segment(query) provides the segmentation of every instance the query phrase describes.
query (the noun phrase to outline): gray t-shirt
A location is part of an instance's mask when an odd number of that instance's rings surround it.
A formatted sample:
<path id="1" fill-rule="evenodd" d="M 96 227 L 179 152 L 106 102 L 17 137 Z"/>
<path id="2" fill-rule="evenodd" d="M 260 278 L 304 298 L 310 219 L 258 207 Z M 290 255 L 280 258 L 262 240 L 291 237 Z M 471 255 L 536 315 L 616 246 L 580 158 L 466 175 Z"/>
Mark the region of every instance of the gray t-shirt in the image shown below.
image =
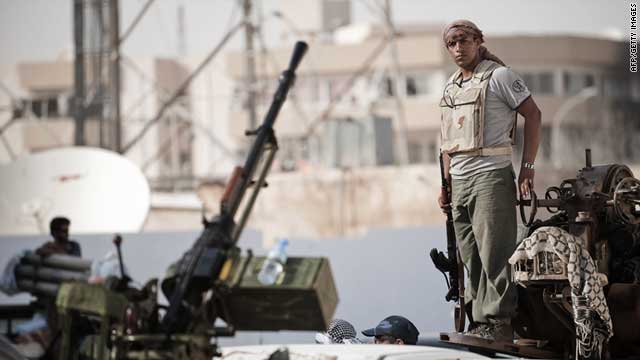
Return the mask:
<path id="1" fill-rule="evenodd" d="M 530 96 L 530 92 L 519 75 L 507 67 L 500 67 L 494 71 L 488 84 L 485 106 L 484 147 L 510 144 L 511 140 L 510 135 L 515 119 L 516 109 Z M 458 179 L 466 178 L 481 172 L 503 168 L 511 165 L 511 156 L 507 155 L 495 156 L 479 156 L 457 155 L 452 157 L 450 167 L 450 172 L 453 178 Z M 470 81 L 463 81 L 462 88 L 469 87 Z"/>

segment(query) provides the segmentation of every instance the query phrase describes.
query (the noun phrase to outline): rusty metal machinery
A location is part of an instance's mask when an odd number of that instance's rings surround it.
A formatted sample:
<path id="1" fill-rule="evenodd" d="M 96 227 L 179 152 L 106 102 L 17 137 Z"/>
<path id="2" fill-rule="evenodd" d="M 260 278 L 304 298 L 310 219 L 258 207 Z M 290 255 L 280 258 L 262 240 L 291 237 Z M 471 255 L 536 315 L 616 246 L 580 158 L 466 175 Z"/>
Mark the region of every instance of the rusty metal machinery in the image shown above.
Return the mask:
<path id="1" fill-rule="evenodd" d="M 616 358 L 640 356 L 640 337 L 632 324 L 640 323 L 640 182 L 627 166 L 618 164 L 597 166 L 592 166 L 590 150 L 586 149 L 586 166 L 580 170 L 575 178 L 564 180 L 560 185 L 547 188 L 544 198 L 538 198 L 533 192 L 530 200 L 519 200 L 520 213 L 523 222 L 528 228 L 528 236 L 535 235 L 536 230 L 556 229 L 568 239 L 565 245 L 585 250 L 588 254 L 584 256 L 592 265 L 592 279 L 606 296 L 606 307 L 612 323 L 612 331 L 607 332 L 606 317 L 596 315 L 586 303 L 594 300 L 595 296 L 579 294 L 570 285 L 571 271 L 588 271 L 583 259 L 575 259 L 583 268 L 578 269 L 557 251 L 557 243 L 555 249 L 545 242 L 537 243 L 529 258 L 524 257 L 513 264 L 513 280 L 519 284 L 519 312 L 514 322 L 514 327 L 519 335 L 525 338 L 543 340 L 551 347 L 564 352 L 565 357 L 599 359 L 606 355 Z M 547 208 L 553 215 L 547 220 L 535 219 L 539 208 Z M 581 333 L 581 320 L 589 324 L 590 334 Z M 610 332 L 614 335 L 607 341 Z"/>

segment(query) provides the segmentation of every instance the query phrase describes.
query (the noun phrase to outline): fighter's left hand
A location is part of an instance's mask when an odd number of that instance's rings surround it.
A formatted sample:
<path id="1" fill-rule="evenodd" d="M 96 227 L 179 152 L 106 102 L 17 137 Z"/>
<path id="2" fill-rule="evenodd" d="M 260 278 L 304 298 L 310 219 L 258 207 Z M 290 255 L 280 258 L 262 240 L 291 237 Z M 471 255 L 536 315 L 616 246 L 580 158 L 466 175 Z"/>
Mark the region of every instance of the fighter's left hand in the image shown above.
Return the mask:
<path id="1" fill-rule="evenodd" d="M 530 195 L 530 191 L 533 190 L 534 184 L 534 180 L 535 170 L 522 167 L 519 174 L 518 182 L 520 193 L 520 197 L 527 197 Z"/>

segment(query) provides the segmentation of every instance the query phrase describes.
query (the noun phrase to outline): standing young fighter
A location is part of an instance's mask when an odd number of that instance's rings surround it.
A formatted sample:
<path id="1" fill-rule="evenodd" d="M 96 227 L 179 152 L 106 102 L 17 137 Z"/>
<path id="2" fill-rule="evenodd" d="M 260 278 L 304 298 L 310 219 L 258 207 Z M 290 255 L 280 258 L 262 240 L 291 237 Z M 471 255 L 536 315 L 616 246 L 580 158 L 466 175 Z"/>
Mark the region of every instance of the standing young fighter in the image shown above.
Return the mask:
<path id="1" fill-rule="evenodd" d="M 443 32 L 444 43 L 452 59 L 459 68 L 446 83 L 440 105 L 442 111 L 441 126 L 442 147 L 446 176 L 452 186 L 452 204 L 444 204 L 444 194 L 440 193 L 439 204 L 442 209 L 452 205 L 454 226 L 461 258 L 469 275 L 465 293 L 465 302 L 472 301 L 472 314 L 477 326 L 467 334 L 500 341 L 513 341 L 512 319 L 516 310 L 516 289 L 510 278 L 510 268 L 507 261 L 516 248 L 516 191 L 511 156 L 517 112 L 525 118 L 523 153 L 518 182 L 521 195 L 527 196 L 533 187 L 534 164 L 540 137 L 541 113 L 522 79 L 482 45 L 484 41 L 482 31 L 473 23 L 467 20 L 457 20 L 448 25 Z"/>

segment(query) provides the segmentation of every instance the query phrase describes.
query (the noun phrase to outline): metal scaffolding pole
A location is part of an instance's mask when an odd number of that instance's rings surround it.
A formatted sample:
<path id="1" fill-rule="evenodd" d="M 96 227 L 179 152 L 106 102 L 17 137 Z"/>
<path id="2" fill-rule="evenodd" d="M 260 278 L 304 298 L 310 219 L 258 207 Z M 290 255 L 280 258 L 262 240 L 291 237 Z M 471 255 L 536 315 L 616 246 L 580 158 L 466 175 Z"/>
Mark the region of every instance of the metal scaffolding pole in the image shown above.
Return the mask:
<path id="1" fill-rule="evenodd" d="M 148 0 L 120 37 L 120 27 L 119 0 L 73 0 L 75 60 L 74 68 L 75 88 L 73 112 L 75 127 L 75 145 L 98 145 L 122 153 L 122 127 L 120 94 L 121 90 L 121 47 L 150 7 L 154 0 Z M 96 126 L 88 126 L 88 121 L 94 122 Z"/>
<path id="2" fill-rule="evenodd" d="M 85 132 L 84 128 L 85 118 L 84 104 L 85 90 L 85 81 L 84 76 L 85 72 L 84 65 L 84 0 L 74 0 L 74 4 L 73 8 L 74 14 L 74 50 L 75 54 L 74 69 L 74 83 L 75 91 L 73 105 L 73 110 L 75 127 L 74 142 L 77 147 L 85 144 Z"/>
<path id="3" fill-rule="evenodd" d="M 397 125 L 396 132 L 396 139 L 397 161 L 403 165 L 408 163 L 408 144 L 407 127 L 404 108 L 403 101 L 400 97 L 400 84 L 401 76 L 396 38 L 396 32 L 392 20 L 391 0 L 385 0 L 384 12 L 385 22 L 389 44 L 389 54 L 393 76 L 393 83 L 394 97 L 396 105 Z"/>
<path id="4" fill-rule="evenodd" d="M 254 44 L 254 33 L 255 31 L 252 19 L 252 4 L 251 0 L 243 0 L 243 10 L 245 26 L 245 58 L 246 62 L 245 66 L 246 72 L 245 86 L 247 93 L 247 100 L 246 104 L 249 116 L 249 129 L 255 129 L 257 125 L 256 102 L 256 70 Z"/>
<path id="5" fill-rule="evenodd" d="M 120 45 L 121 43 L 119 33 L 119 0 L 110 0 L 110 15 L 109 36 L 111 47 L 111 55 L 109 60 L 110 72 L 110 96 L 111 102 L 110 115 L 113 126 L 109 127 L 113 132 L 113 141 L 112 145 L 114 151 L 121 153 L 122 143 L 122 138 L 121 136 L 122 130 L 120 102 L 121 78 L 120 67 Z"/>

